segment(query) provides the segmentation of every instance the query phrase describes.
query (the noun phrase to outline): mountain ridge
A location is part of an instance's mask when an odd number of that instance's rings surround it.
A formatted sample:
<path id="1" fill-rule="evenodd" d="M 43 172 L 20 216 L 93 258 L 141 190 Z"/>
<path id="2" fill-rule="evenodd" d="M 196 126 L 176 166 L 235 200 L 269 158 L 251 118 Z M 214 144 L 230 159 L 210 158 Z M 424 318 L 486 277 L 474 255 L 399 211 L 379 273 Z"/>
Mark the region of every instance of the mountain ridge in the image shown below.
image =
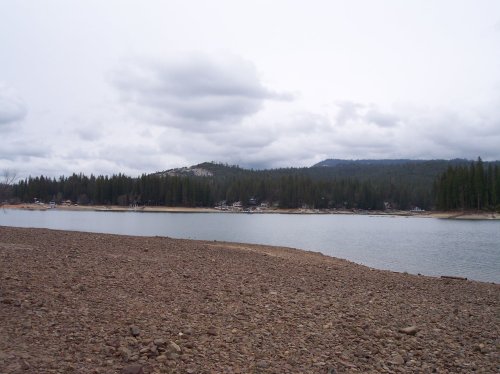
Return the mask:
<path id="1" fill-rule="evenodd" d="M 359 177 L 363 178 L 364 174 L 370 175 L 380 172 L 382 173 L 403 172 L 406 167 L 410 169 L 418 169 L 413 172 L 421 172 L 427 170 L 434 170 L 430 173 L 434 176 L 446 170 L 448 166 L 466 165 L 474 161 L 471 160 L 457 158 L 452 160 L 438 159 L 355 159 L 326 159 L 315 164 L 309 167 L 287 167 L 263 169 L 254 169 L 241 167 L 238 165 L 231 165 L 212 161 L 184 167 L 169 169 L 151 174 L 163 176 L 192 177 L 203 177 L 238 176 L 253 174 L 275 174 L 279 175 L 288 174 L 303 174 L 314 177 L 319 177 L 319 175 L 335 177 Z M 498 164 L 499 161 L 491 161 Z"/>

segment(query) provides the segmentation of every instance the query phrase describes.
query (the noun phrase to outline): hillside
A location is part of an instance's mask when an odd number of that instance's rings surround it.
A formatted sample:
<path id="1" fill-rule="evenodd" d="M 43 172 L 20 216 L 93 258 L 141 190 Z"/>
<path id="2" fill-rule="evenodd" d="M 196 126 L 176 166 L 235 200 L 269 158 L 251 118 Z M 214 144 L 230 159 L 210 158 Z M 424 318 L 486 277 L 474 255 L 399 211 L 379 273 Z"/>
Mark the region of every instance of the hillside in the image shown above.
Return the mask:
<path id="1" fill-rule="evenodd" d="M 242 168 L 238 166 L 212 162 L 206 162 L 188 167 L 178 168 L 155 173 L 155 175 L 185 177 L 208 177 L 216 179 L 223 179 L 239 177 L 263 177 L 278 178 L 286 176 L 304 176 L 316 181 L 328 181 L 336 179 L 347 179 L 351 178 L 363 181 L 369 180 L 373 181 L 382 180 L 389 181 L 393 183 L 400 182 L 423 183 L 433 183 L 436 177 L 446 171 L 449 166 L 467 165 L 472 162 L 464 159 L 444 160 L 422 160 L 400 159 L 358 160 L 327 159 L 309 167 L 295 167 L 255 170 Z"/>

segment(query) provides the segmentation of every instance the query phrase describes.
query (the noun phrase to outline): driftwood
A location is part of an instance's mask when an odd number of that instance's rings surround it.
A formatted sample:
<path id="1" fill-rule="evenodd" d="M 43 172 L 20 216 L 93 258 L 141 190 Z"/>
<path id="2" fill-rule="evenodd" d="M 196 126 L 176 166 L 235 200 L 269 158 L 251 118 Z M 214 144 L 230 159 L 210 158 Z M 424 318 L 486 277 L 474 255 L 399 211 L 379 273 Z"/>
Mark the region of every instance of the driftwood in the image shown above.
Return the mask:
<path id="1" fill-rule="evenodd" d="M 463 280 L 467 280 L 467 278 L 465 277 L 453 276 L 449 276 L 443 275 L 440 277 L 446 279 Z"/>

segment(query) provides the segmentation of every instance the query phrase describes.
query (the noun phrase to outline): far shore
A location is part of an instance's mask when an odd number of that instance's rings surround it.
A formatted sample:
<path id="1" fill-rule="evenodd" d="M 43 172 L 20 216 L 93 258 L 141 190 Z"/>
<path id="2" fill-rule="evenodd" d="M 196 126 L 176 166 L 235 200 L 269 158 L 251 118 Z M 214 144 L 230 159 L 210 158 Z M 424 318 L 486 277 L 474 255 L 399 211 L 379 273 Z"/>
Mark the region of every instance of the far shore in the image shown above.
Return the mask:
<path id="1" fill-rule="evenodd" d="M 39 203 L 37 204 L 26 203 L 22 204 L 6 204 L 1 207 L 5 209 L 36 210 L 46 210 L 53 209 L 69 211 L 94 211 L 117 212 L 159 212 L 182 213 L 230 213 L 261 214 L 310 214 L 365 215 L 375 216 L 400 217 L 434 218 L 447 219 L 476 220 L 500 220 L 500 213 L 494 212 L 470 211 L 412 211 L 396 210 L 380 211 L 349 209 L 319 209 L 301 208 L 295 209 L 263 208 L 259 207 L 250 209 L 234 208 L 223 210 L 217 208 L 199 207 L 193 207 L 147 206 L 130 206 L 104 205 L 59 205 L 51 206 L 48 204 Z"/>

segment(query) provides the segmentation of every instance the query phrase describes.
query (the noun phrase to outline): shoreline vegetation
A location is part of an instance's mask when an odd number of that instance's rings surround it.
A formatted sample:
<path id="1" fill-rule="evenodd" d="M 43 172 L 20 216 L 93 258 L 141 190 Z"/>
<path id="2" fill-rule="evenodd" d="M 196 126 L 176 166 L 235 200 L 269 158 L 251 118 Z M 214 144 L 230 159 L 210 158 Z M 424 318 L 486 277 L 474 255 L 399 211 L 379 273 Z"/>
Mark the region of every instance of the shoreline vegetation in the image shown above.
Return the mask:
<path id="1" fill-rule="evenodd" d="M 35 210 L 42 211 L 52 209 L 74 211 L 93 211 L 116 212 L 152 212 L 187 213 L 235 213 L 258 214 L 311 214 L 368 215 L 398 217 L 434 218 L 449 219 L 478 220 L 500 220 L 500 213 L 495 212 L 477 211 L 415 211 L 393 210 L 384 211 L 372 210 L 336 209 L 309 209 L 305 208 L 293 209 L 271 208 L 258 208 L 253 210 L 240 208 L 231 208 L 222 210 L 217 207 L 213 208 L 199 207 L 193 207 L 145 206 L 116 206 L 94 205 L 53 205 L 41 203 L 35 204 L 22 204 L 6 204 L 2 206 L 5 209 Z"/>
<path id="2" fill-rule="evenodd" d="M 125 206 L 214 207 L 230 210 L 234 208 L 266 208 L 293 209 L 296 213 L 299 209 L 326 211 L 330 210 L 383 211 L 433 211 L 500 212 L 500 162 L 484 162 L 479 158 L 475 163 L 464 160 L 328 160 L 308 168 L 290 168 L 254 170 L 214 162 L 133 177 L 122 174 L 96 175 L 74 174 L 57 178 L 43 176 L 29 177 L 7 186 L 0 195 L 0 202 L 21 203 L 53 202 L 59 204 L 69 203 L 83 205 Z"/>
<path id="3" fill-rule="evenodd" d="M 498 337 L 500 333 L 500 285 L 445 277 L 438 278 L 378 270 L 318 253 L 270 246 L 151 237 L 138 237 L 0 226 L 0 319 L 3 323 L 0 338 L 0 372 L 145 373 L 357 373 L 361 372 L 398 373 L 436 372 L 445 373 L 496 372 L 498 368 Z"/>

